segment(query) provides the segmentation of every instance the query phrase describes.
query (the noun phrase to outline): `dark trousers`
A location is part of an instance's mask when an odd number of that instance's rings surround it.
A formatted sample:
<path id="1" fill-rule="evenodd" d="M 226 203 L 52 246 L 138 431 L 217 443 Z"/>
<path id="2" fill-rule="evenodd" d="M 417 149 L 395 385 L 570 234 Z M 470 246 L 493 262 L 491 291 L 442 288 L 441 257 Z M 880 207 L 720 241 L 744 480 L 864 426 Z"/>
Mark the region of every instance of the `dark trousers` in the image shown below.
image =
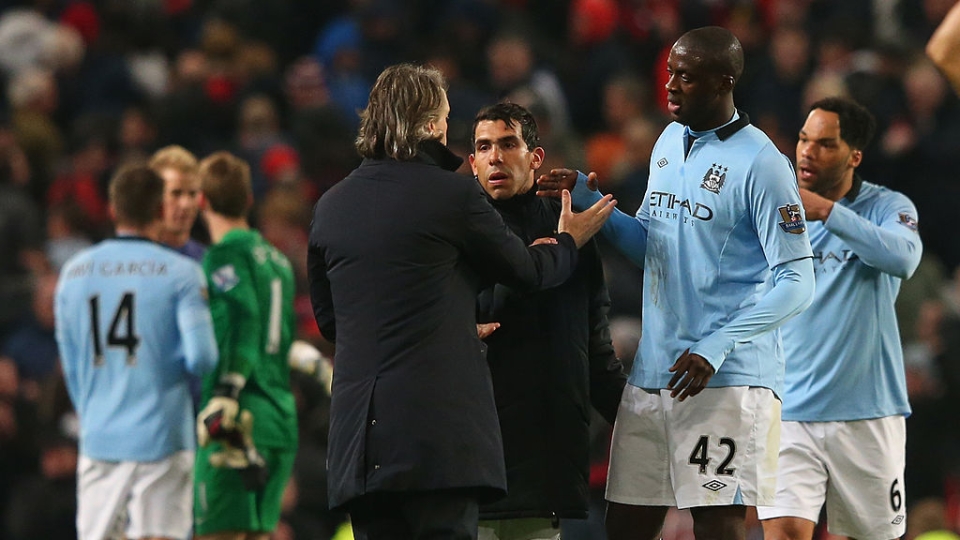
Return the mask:
<path id="1" fill-rule="evenodd" d="M 349 510 L 355 540 L 477 540 L 479 505 L 474 495 L 455 490 L 426 491 L 386 493 L 375 493 L 362 496 L 349 504 Z"/>

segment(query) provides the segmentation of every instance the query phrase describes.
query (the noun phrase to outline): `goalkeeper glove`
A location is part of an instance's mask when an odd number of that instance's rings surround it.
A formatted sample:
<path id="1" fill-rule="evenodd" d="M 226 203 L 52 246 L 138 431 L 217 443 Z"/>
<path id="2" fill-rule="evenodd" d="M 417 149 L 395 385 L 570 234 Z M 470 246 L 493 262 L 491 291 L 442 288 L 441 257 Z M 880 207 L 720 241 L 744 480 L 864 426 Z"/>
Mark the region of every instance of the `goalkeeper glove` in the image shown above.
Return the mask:
<path id="1" fill-rule="evenodd" d="M 331 359 L 310 343 L 304 340 L 295 340 L 291 345 L 288 355 L 288 363 L 291 368 L 315 377 L 319 381 L 326 391 L 329 396 L 332 388 L 333 370 L 333 364 Z"/>
<path id="2" fill-rule="evenodd" d="M 209 461 L 212 466 L 219 468 L 227 468 L 237 470 L 246 490 L 257 491 L 264 488 L 269 477 L 269 472 L 266 462 L 256 449 L 252 436 L 253 426 L 253 414 L 244 409 L 239 415 L 237 425 L 229 430 L 221 428 L 217 439 L 220 443 L 220 449 L 210 454 Z M 218 417 L 223 413 L 216 413 L 207 419 L 208 428 L 212 432 L 216 431 L 218 423 L 222 427 Z"/>
<path id="3" fill-rule="evenodd" d="M 213 395 L 198 415 L 197 428 L 197 435 L 198 443 L 201 447 L 205 447 L 211 439 L 219 439 L 223 437 L 222 433 L 230 431 L 234 429 L 238 418 L 239 408 L 238 398 L 239 394 L 245 383 L 245 379 L 238 374 L 228 373 L 222 376 L 219 383 L 215 389 Z"/>

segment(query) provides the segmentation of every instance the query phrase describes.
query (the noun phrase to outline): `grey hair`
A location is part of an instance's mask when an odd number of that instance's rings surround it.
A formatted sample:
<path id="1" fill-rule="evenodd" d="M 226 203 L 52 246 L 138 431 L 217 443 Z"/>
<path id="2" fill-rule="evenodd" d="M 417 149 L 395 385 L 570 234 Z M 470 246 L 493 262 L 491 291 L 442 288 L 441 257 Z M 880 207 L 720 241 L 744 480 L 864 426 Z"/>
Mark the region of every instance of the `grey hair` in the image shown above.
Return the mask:
<path id="1" fill-rule="evenodd" d="M 390 158 L 402 161 L 412 159 L 417 153 L 417 147 L 422 141 L 440 138 L 442 134 L 430 131 L 429 122 L 438 121 L 446 90 L 446 82 L 441 72 L 434 68 L 404 63 L 388 67 L 380 75 L 371 90 L 367 107 L 360 113 L 361 121 L 355 145 L 361 156 L 367 158 Z"/>

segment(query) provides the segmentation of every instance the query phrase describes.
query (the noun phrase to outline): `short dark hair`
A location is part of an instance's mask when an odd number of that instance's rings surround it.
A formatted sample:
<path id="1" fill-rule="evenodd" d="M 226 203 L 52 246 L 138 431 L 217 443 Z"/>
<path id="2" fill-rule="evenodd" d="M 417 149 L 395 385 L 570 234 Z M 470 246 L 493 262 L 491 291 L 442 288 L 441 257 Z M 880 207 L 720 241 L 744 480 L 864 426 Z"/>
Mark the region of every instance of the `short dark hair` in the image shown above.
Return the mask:
<path id="1" fill-rule="evenodd" d="M 808 112 L 818 109 L 838 114 L 840 129 L 840 138 L 854 150 L 863 150 L 871 141 L 876 129 L 876 120 L 872 113 L 862 105 L 851 99 L 843 97 L 828 97 L 819 100 L 812 104 Z"/>
<path id="2" fill-rule="evenodd" d="M 725 28 L 714 26 L 708 26 L 690 30 L 678 39 L 675 46 L 683 46 L 701 54 L 706 68 L 721 75 L 732 77 L 735 84 L 740 78 L 744 68 L 744 53 L 741 43 L 732 32 Z"/>
<path id="3" fill-rule="evenodd" d="M 475 146 L 475 135 L 478 124 L 483 121 L 502 121 L 508 126 L 519 126 L 521 130 L 521 136 L 528 149 L 532 150 L 540 146 L 537 123 L 532 113 L 523 106 L 508 102 L 502 102 L 481 109 L 475 117 L 471 131 L 470 138 L 471 147 Z"/>
<path id="4" fill-rule="evenodd" d="M 115 223 L 141 228 L 149 225 L 160 218 L 162 210 L 164 189 L 164 180 L 154 171 L 145 164 L 136 164 L 123 167 L 112 177 L 109 187 L 109 200 L 115 214 Z"/>
<path id="5" fill-rule="evenodd" d="M 245 218 L 252 203 L 252 193 L 250 169 L 248 164 L 243 160 L 226 151 L 220 151 L 212 154 L 201 161 L 199 167 L 201 182 L 201 189 L 210 207 L 215 213 L 232 218 Z"/>

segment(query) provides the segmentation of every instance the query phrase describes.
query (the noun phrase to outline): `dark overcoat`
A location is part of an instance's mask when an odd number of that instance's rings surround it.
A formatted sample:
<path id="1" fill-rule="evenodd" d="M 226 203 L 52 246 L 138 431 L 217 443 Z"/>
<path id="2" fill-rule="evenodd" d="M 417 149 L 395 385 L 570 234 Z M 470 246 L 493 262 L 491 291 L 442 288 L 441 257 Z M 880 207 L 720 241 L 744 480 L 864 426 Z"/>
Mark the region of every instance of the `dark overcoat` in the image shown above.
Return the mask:
<path id="1" fill-rule="evenodd" d="M 485 347 L 476 330 L 476 298 L 482 287 L 498 281 L 529 290 L 557 286 L 571 275 L 579 257 L 571 235 L 558 234 L 558 244 L 530 247 L 510 231 L 474 179 L 453 172 L 462 161 L 438 143 L 425 143 L 414 161 L 368 159 L 321 197 L 316 206 L 310 234 L 308 268 L 312 304 L 321 333 L 336 344 L 328 453 L 328 478 L 330 505 L 337 508 L 364 494 L 457 488 L 471 490 L 483 502 L 503 495 L 506 485 L 502 445 Z"/>
<path id="2" fill-rule="evenodd" d="M 578 266 L 573 276 L 560 286 L 542 291 L 521 291 L 499 283 L 481 293 L 478 304 L 480 322 L 498 322 L 502 325 L 486 341 L 505 452 L 508 496 L 480 508 L 482 519 L 504 519 L 529 517 L 586 518 L 589 504 L 589 471 L 592 407 L 612 426 L 627 377 L 612 345 L 608 317 L 610 298 L 606 289 L 600 253 L 593 239 L 581 248 Z M 561 207 L 558 199 L 538 197 L 532 190 L 505 200 L 491 201 L 512 231 L 528 242 L 551 234 L 556 227 Z"/>

